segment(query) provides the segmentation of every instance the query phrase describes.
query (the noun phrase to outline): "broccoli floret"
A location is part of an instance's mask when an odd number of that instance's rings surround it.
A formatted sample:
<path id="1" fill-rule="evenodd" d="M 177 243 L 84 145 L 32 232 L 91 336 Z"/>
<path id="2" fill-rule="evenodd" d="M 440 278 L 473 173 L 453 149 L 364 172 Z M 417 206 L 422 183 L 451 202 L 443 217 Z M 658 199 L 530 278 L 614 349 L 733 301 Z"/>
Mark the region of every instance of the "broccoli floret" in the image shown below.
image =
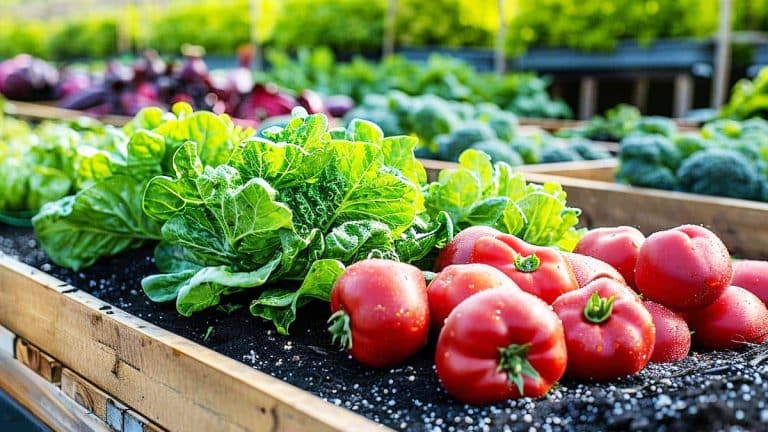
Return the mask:
<path id="1" fill-rule="evenodd" d="M 511 140 L 515 135 L 518 124 L 518 119 L 513 113 L 501 110 L 493 104 L 484 104 L 478 108 L 475 118 L 480 121 L 486 122 L 494 131 L 499 139 L 506 141 Z"/>
<path id="2" fill-rule="evenodd" d="M 441 159 L 449 161 L 457 161 L 460 154 L 474 144 L 483 141 L 495 139 L 496 137 L 493 131 L 487 124 L 476 121 L 471 121 L 460 125 L 454 129 L 451 133 L 437 137 L 437 145 L 439 154 Z"/>
<path id="3" fill-rule="evenodd" d="M 628 160 L 622 160 L 615 177 L 618 182 L 644 187 L 649 187 L 668 190 L 676 190 L 679 186 L 678 181 L 672 170 L 665 166 L 638 159 L 630 159 Z"/>
<path id="4" fill-rule="evenodd" d="M 541 153 L 540 162 L 541 163 L 568 162 L 573 161 L 584 160 L 577 152 L 565 147 L 553 147 L 545 150 Z"/>
<path id="5" fill-rule="evenodd" d="M 535 140 L 531 137 L 527 136 L 520 136 L 514 138 L 510 144 L 511 149 L 518 153 L 522 158 L 525 164 L 535 164 L 540 162 L 541 152 L 542 143 Z"/>
<path id="6" fill-rule="evenodd" d="M 377 124 L 382 130 L 386 136 L 399 135 L 405 134 L 396 115 L 385 109 L 380 109 L 364 107 L 357 107 L 346 114 L 344 118 L 345 124 L 349 124 L 353 118 L 358 118 L 370 121 Z"/>
<path id="7" fill-rule="evenodd" d="M 570 150 L 577 153 L 582 158 L 586 160 L 591 160 L 606 159 L 611 157 L 611 153 L 601 147 L 597 144 L 586 140 L 575 140 L 569 145 Z"/>
<path id="8" fill-rule="evenodd" d="M 522 165 L 524 163 L 522 157 L 507 144 L 499 140 L 493 139 L 495 140 L 488 140 L 475 143 L 471 148 L 480 151 L 482 151 L 490 156 L 493 162 L 505 162 L 512 166 Z"/>
<path id="9" fill-rule="evenodd" d="M 732 150 L 714 149 L 708 149 L 695 154 L 683 162 L 677 172 L 682 189 L 686 191 L 703 194 L 756 200 L 762 198 L 762 184 L 764 180 L 755 165 L 741 154 Z"/>
<path id="10" fill-rule="evenodd" d="M 713 146 L 714 142 L 697 135 L 689 134 L 681 135 L 674 139 L 674 144 L 680 152 L 683 158 L 687 158 L 693 154 Z"/>
<path id="11" fill-rule="evenodd" d="M 427 142 L 431 142 L 439 135 L 449 133 L 453 127 L 459 123 L 459 118 L 442 99 L 432 96 L 425 96 L 415 103 L 415 108 L 410 118 L 410 122 L 414 127 L 414 132 L 423 140 Z"/>
<path id="12" fill-rule="evenodd" d="M 678 167 L 681 160 L 681 156 L 680 152 L 668 138 L 660 135 L 631 135 L 621 141 L 619 156 L 622 161 L 635 160 L 640 160 L 653 165 L 664 166 L 674 170 Z"/>
<path id="13" fill-rule="evenodd" d="M 659 116 L 648 116 L 640 119 L 635 128 L 635 133 L 650 135 L 655 134 L 671 137 L 677 133 L 677 127 L 674 121 L 668 118 Z"/>

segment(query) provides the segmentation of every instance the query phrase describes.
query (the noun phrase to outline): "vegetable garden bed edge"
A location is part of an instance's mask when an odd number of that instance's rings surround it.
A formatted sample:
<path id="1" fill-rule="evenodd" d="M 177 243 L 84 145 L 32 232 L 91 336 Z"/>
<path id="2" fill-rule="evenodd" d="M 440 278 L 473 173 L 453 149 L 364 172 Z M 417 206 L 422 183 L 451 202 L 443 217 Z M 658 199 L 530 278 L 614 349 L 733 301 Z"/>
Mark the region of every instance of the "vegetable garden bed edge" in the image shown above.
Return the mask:
<path id="1" fill-rule="evenodd" d="M 349 431 L 386 430 L 382 426 L 349 411 L 335 406 L 311 394 L 140 319 L 55 278 L 0 253 L 0 294 L 5 299 L 0 305 L 0 325 L 39 348 L 97 387 L 160 426 L 169 430 L 296 431 Z"/>

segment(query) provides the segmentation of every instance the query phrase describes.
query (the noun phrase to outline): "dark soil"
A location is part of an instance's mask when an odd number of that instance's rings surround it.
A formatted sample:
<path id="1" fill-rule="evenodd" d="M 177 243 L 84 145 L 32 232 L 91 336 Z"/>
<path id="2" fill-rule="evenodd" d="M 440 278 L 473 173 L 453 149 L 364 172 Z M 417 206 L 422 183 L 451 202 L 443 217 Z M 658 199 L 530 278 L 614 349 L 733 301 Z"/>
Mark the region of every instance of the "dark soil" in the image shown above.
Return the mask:
<path id="1" fill-rule="evenodd" d="M 156 272 L 151 257 L 152 247 L 145 247 L 98 263 L 87 270 L 75 272 L 53 265 L 39 248 L 31 230 L 0 226 L 0 251 L 51 274 L 116 306 L 170 331 L 174 332 L 362 415 L 397 430 L 422 431 L 586 431 L 609 430 L 706 431 L 712 430 L 751 431 L 768 430 L 768 344 L 749 347 L 737 352 L 693 353 L 683 361 L 672 365 L 651 365 L 636 376 L 607 383 L 593 383 L 564 380 L 540 400 L 526 398 L 484 407 L 474 407 L 456 403 L 441 388 L 434 372 L 432 355 L 434 346 L 429 346 L 403 366 L 385 371 L 364 368 L 330 345 L 325 322 L 329 312 L 326 304 L 317 304 L 302 310 L 288 337 L 278 335 L 271 324 L 250 316 L 245 306 L 229 313 L 221 309 L 202 312 L 190 318 L 180 317 L 172 304 L 154 304 L 145 297 L 140 286 L 141 277 Z M 229 305 L 247 305 L 249 296 L 225 299 Z"/>

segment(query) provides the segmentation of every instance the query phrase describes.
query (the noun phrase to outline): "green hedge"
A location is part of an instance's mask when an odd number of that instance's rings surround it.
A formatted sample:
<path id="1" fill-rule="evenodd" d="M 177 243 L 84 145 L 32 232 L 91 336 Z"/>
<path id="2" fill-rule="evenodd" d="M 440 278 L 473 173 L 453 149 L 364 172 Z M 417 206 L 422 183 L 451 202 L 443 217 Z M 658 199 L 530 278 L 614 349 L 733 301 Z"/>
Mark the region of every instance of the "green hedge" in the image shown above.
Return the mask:
<path id="1" fill-rule="evenodd" d="M 128 39 L 170 53 L 177 53 L 183 42 L 203 45 L 209 53 L 228 55 L 250 39 L 249 0 L 206 0 L 193 4 L 173 5 L 166 9 L 155 6 L 148 12 L 129 7 L 128 12 L 116 10 L 113 16 L 95 16 L 64 22 L 19 21 L 9 18 L 0 18 L 0 56 L 5 57 L 21 52 L 56 58 L 106 56 L 117 52 L 118 25 L 124 26 Z M 633 38 L 645 42 L 664 37 L 704 37 L 715 33 L 719 0 L 547 0 L 529 1 L 511 0 L 509 4 L 508 48 L 511 53 L 521 52 L 532 45 L 564 46 L 588 50 L 610 50 L 620 39 Z M 381 46 L 387 0 L 261 0 L 265 8 L 260 18 L 259 36 L 267 46 L 291 49 L 300 47 L 326 45 L 343 52 L 377 52 Z M 398 0 L 397 39 L 399 44 L 410 46 L 463 46 L 486 47 L 492 45 L 497 21 L 496 0 Z M 743 30 L 768 28 L 768 1 L 734 0 L 734 28 Z"/>

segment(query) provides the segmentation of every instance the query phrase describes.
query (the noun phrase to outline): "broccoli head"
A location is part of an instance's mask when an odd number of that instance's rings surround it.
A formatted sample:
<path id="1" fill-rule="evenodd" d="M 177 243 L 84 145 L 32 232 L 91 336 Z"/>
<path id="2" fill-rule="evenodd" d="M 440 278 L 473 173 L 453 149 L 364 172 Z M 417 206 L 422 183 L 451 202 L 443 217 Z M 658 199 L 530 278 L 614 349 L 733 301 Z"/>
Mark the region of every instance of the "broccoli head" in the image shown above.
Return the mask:
<path id="1" fill-rule="evenodd" d="M 642 187 L 648 187 L 667 190 L 675 190 L 679 188 L 678 180 L 672 170 L 665 166 L 638 159 L 621 160 L 619 168 L 615 175 L 616 180 L 621 183 L 629 184 Z"/>
<path id="2" fill-rule="evenodd" d="M 439 135 L 449 133 L 453 127 L 459 123 L 459 118 L 445 101 L 439 98 L 432 96 L 426 96 L 420 98 L 414 103 L 415 107 L 410 117 L 410 122 L 413 126 L 416 134 L 425 141 L 431 142 Z"/>
<path id="3" fill-rule="evenodd" d="M 655 134 L 671 137 L 677 133 L 677 127 L 674 121 L 668 118 L 659 116 L 650 116 L 641 118 L 637 124 L 633 133 L 638 134 L 651 135 Z"/>
<path id="4" fill-rule="evenodd" d="M 698 135 L 690 134 L 676 136 L 674 140 L 674 144 L 680 152 L 682 157 L 686 158 L 698 152 L 711 147 L 715 145 L 713 141 L 704 138 Z"/>
<path id="5" fill-rule="evenodd" d="M 475 143 L 471 148 L 485 153 L 489 155 L 493 162 L 505 162 L 512 166 L 516 166 L 524 164 L 522 157 L 507 144 L 497 139 L 492 139 Z"/>
<path id="6" fill-rule="evenodd" d="M 540 163 L 568 162 L 573 161 L 584 160 L 576 151 L 566 147 L 552 147 L 545 150 L 541 153 Z"/>
<path id="7" fill-rule="evenodd" d="M 681 156 L 680 152 L 675 146 L 669 138 L 659 135 L 630 135 L 621 141 L 619 157 L 622 161 L 637 160 L 643 161 L 652 165 L 664 166 L 674 170 L 678 167 L 681 160 Z"/>
<path id="8" fill-rule="evenodd" d="M 476 114 L 476 119 L 487 123 L 494 131 L 499 139 L 506 141 L 511 140 L 515 135 L 518 124 L 518 119 L 513 113 L 501 110 L 494 105 L 490 104 L 483 104 L 482 108 L 479 108 Z"/>
<path id="9" fill-rule="evenodd" d="M 570 143 L 569 148 L 572 151 L 576 153 L 582 158 L 586 160 L 591 160 L 606 159 L 611 157 L 610 153 L 598 144 L 585 140 L 575 140 Z"/>
<path id="10" fill-rule="evenodd" d="M 437 142 L 438 152 L 441 159 L 449 161 L 457 161 L 460 154 L 474 144 L 483 141 L 495 139 L 496 137 L 493 131 L 487 124 L 476 121 L 470 121 L 457 126 L 454 130 L 448 134 L 437 136 Z"/>
<path id="11" fill-rule="evenodd" d="M 677 172 L 682 189 L 690 192 L 703 194 L 755 200 L 762 199 L 762 185 L 765 180 L 758 170 L 755 164 L 736 151 L 720 149 L 706 149 L 695 154 L 683 162 Z"/>

